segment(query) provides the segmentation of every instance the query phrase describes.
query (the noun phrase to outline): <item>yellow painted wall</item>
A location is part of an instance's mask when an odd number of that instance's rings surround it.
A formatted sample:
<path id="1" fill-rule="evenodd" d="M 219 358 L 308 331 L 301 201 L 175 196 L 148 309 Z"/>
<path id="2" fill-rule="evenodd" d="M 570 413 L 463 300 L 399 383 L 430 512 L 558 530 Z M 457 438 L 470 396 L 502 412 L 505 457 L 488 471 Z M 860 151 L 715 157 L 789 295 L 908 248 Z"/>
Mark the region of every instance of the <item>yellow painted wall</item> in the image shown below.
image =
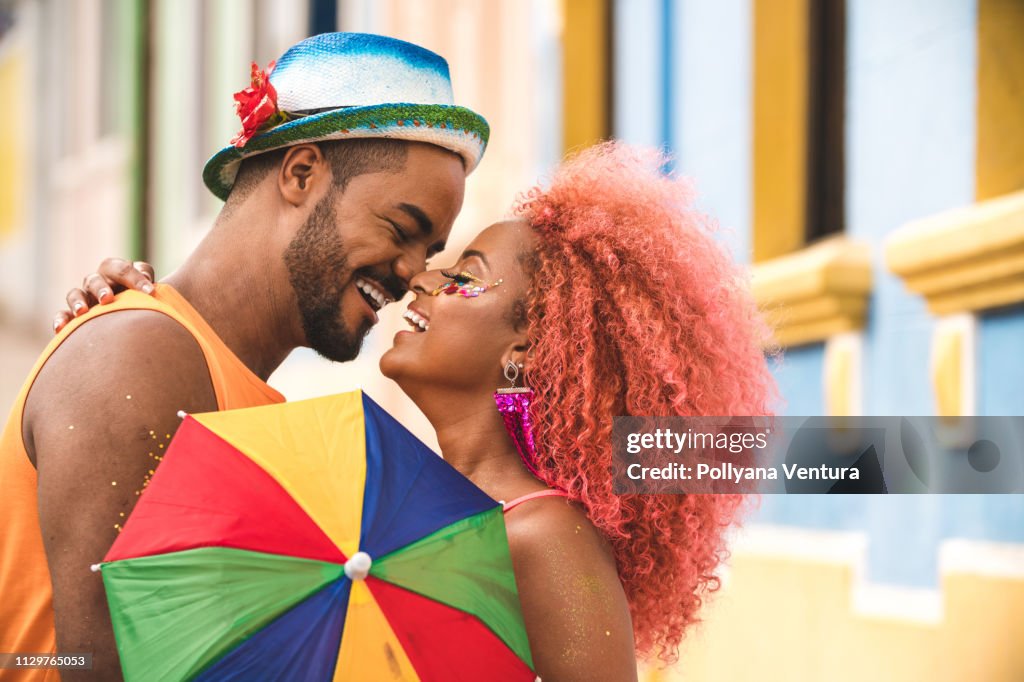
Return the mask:
<path id="1" fill-rule="evenodd" d="M 853 386 L 860 368 L 855 355 L 855 351 L 850 343 L 845 343 L 839 338 L 826 341 L 825 358 L 823 363 L 824 385 L 824 395 L 826 406 L 826 414 L 834 416 L 850 416 L 857 413 L 857 406 L 854 402 L 854 393 Z"/>
<path id="2" fill-rule="evenodd" d="M 789 253 L 803 247 L 806 210 L 806 182 L 807 164 L 809 12 L 808 0 L 754 0 L 753 73 L 753 260 L 760 261 Z"/>
<path id="3" fill-rule="evenodd" d="M 607 23 L 608 0 L 563 0 L 563 147 L 567 151 L 590 145 L 610 135 L 608 100 L 609 77 L 608 68 L 609 27 Z"/>
<path id="4" fill-rule="evenodd" d="M 22 228 L 24 217 L 25 177 L 27 172 L 23 141 L 23 132 L 26 128 L 26 122 L 19 120 L 21 109 L 16 102 L 7 104 L 4 108 L 4 121 L 0 128 L 0 239 L 7 237 Z M 27 65 L 24 52 L 13 49 L 0 56 L 0 93 L 26 93 L 25 80 Z"/>
<path id="5" fill-rule="evenodd" d="M 943 613 L 939 622 L 859 614 L 850 606 L 855 573 L 852 565 L 803 559 L 735 554 L 728 583 L 712 601 L 702 624 L 686 638 L 677 667 L 647 676 L 652 682 L 687 681 L 785 680 L 789 682 L 842 682 L 927 680 L 931 682 L 1019 682 L 1024 676 L 1024 580 L 953 572 L 942 578 Z"/>
<path id="6" fill-rule="evenodd" d="M 978 34 L 976 198 L 982 200 L 1024 188 L 1024 3 L 1019 0 L 978 0 Z"/>
<path id="7" fill-rule="evenodd" d="M 964 382 L 965 369 L 964 346 L 966 342 L 964 329 L 939 324 L 933 334 L 932 364 L 931 370 L 935 401 L 936 416 L 953 417 L 965 414 L 963 394 L 965 389 Z"/>

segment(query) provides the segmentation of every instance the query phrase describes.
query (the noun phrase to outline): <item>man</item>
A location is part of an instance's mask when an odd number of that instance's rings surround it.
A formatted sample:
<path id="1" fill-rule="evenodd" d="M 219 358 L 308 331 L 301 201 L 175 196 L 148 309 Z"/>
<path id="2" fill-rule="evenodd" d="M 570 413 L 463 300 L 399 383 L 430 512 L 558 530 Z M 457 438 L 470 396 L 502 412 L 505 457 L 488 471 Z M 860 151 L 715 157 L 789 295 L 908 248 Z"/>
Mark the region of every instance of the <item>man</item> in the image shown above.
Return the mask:
<path id="1" fill-rule="evenodd" d="M 0 652 L 94 652 L 94 672 L 64 672 L 64 680 L 119 678 L 120 671 L 101 579 L 88 566 L 101 560 L 144 489 L 178 423 L 177 413 L 236 408 L 283 401 L 264 381 L 296 346 L 309 346 L 333 361 L 354 359 L 381 306 L 403 297 L 411 277 L 424 269 L 426 258 L 441 250 L 462 204 L 465 177 L 480 161 L 488 135 L 487 122 L 469 110 L 452 105 L 447 64 L 436 54 L 402 41 L 360 34 L 325 34 L 305 40 L 286 52 L 269 75 L 253 67 L 251 86 L 235 95 L 244 131 L 207 163 L 203 176 L 208 187 L 226 203 L 209 234 L 178 271 L 156 286 L 153 297 L 130 291 L 72 321 L 47 348 L 23 387 L 0 441 L 0 642 Z M 138 288 L 149 294 L 155 286 L 140 276 Z M 97 295 L 106 302 L 113 298 L 101 283 Z"/>

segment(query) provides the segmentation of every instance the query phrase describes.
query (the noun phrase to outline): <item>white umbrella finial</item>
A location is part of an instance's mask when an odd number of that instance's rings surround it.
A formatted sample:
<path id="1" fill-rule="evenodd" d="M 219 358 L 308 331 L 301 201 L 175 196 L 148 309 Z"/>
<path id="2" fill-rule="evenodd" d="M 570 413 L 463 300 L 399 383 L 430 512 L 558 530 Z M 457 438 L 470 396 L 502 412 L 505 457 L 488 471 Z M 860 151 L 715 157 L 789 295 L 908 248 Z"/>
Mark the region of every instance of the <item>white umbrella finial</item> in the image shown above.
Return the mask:
<path id="1" fill-rule="evenodd" d="M 352 556 L 344 565 L 344 570 L 347 577 L 354 581 L 364 580 L 369 574 L 372 563 L 372 559 L 369 554 L 359 551 Z"/>

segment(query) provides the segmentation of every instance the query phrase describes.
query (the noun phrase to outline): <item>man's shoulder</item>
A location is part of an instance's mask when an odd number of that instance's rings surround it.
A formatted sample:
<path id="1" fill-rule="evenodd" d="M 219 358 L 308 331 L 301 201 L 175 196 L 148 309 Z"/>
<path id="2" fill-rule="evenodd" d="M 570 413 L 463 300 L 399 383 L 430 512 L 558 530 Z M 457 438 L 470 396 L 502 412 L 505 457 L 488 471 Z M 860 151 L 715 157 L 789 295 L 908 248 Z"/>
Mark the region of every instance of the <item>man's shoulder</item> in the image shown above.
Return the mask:
<path id="1" fill-rule="evenodd" d="M 52 354 L 40 372 L 40 380 L 45 373 L 61 372 L 65 381 L 75 376 L 88 377 L 88 381 L 101 383 L 122 378 L 153 376 L 179 377 L 186 380 L 191 372 L 205 368 L 206 362 L 199 342 L 180 322 L 159 311 L 131 309 L 112 312 L 94 318 L 75 330 Z"/>
<path id="2" fill-rule="evenodd" d="M 48 358 L 36 377 L 25 403 L 24 431 L 27 438 L 39 426 L 55 419 L 65 420 L 73 416 L 86 417 L 107 424 L 130 420 L 132 415 L 147 415 L 172 409 L 216 409 L 216 400 L 205 356 L 199 343 L 185 327 L 165 314 L 150 310 L 125 310 L 105 314 L 90 320 L 73 331 Z"/>
<path id="3" fill-rule="evenodd" d="M 143 339 L 155 341 L 166 335 L 182 335 L 191 338 L 192 334 L 177 320 L 157 309 L 129 308 L 99 314 L 72 332 L 62 345 L 62 347 L 77 340 L 88 339 L 92 341 L 103 339 L 111 343 L 121 342 L 130 343 L 134 340 Z"/>

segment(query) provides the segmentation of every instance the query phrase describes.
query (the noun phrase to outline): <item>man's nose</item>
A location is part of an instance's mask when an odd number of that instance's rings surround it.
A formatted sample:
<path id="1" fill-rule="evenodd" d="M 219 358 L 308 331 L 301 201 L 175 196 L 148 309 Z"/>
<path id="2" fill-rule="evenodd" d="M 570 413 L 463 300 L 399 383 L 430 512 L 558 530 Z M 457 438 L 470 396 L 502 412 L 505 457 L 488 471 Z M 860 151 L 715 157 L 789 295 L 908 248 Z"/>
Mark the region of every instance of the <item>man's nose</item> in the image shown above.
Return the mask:
<path id="1" fill-rule="evenodd" d="M 416 276 L 423 273 L 426 268 L 426 249 L 403 252 L 394 264 L 393 269 L 394 274 L 404 282 L 407 287 L 411 287 L 411 283 Z"/>

